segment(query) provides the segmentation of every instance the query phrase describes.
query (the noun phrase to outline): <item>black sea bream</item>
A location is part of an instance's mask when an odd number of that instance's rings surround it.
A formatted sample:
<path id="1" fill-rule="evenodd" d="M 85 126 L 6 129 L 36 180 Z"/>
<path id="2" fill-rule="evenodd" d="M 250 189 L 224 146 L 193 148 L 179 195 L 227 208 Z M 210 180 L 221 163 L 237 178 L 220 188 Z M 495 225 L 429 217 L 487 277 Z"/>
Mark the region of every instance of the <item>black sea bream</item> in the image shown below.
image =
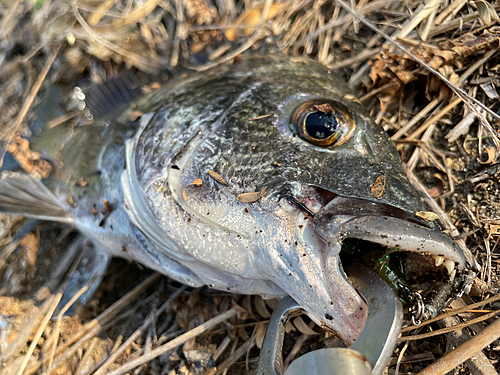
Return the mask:
<path id="1" fill-rule="evenodd" d="M 363 327 L 367 314 L 365 303 L 342 271 L 340 252 L 346 239 L 355 239 L 369 247 L 387 248 L 407 254 L 408 279 L 430 271 L 451 279 L 466 266 L 462 251 L 445 235 L 429 226 L 414 214 L 426 209 L 407 179 L 395 147 L 381 127 L 373 122 L 340 79 L 321 65 L 309 60 L 284 56 L 250 57 L 179 81 L 175 80 L 135 104 L 135 109 L 144 114 L 135 121 L 120 121 L 129 116 L 132 106 L 120 111 L 120 115 L 103 126 L 101 122 L 76 127 L 69 123 L 43 130 L 31 145 L 55 166 L 53 175 L 43 183 L 21 172 L 4 172 L 0 181 L 0 210 L 25 216 L 70 223 L 94 242 L 99 262 L 89 273 L 95 278 L 103 275 L 109 255 L 135 260 L 190 286 L 206 285 L 219 290 L 273 297 L 289 295 L 299 302 L 317 324 L 335 331 L 348 342 L 355 340 Z"/>

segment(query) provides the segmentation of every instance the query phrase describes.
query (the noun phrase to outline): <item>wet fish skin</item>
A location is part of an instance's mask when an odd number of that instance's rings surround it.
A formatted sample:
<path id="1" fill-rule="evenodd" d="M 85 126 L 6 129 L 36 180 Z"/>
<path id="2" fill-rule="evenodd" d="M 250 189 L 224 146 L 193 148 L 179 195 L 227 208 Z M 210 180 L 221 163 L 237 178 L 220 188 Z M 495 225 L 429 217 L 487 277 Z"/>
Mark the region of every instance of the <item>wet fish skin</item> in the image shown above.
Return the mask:
<path id="1" fill-rule="evenodd" d="M 391 207 L 409 217 L 425 208 L 406 178 L 396 149 L 383 130 L 372 121 L 342 81 L 319 64 L 309 60 L 284 56 L 267 56 L 251 58 L 167 85 L 143 101 L 138 108 L 145 114 L 136 122 L 111 121 L 106 129 L 97 125 L 84 129 L 76 129 L 78 136 L 66 143 L 52 158 L 69 161 L 58 171 L 57 181 L 52 185 L 58 210 L 50 219 L 70 222 L 95 242 L 99 253 L 133 259 L 192 286 L 208 285 L 217 289 L 268 296 L 283 296 L 289 294 L 302 304 L 315 322 L 338 333 L 350 343 L 357 337 L 366 319 L 366 304 L 344 276 L 338 255 L 341 233 L 331 232 L 318 236 L 322 228 L 285 197 L 292 196 L 323 217 L 332 194 L 372 202 L 379 207 Z M 327 149 L 312 145 L 294 134 L 289 127 L 294 111 L 304 103 L 315 99 L 333 100 L 345 108 L 356 124 L 352 136 L 342 146 Z M 445 236 L 429 229 L 428 234 L 448 252 L 461 270 L 464 266 L 463 256 Z M 239 194 L 264 190 L 265 194 L 253 204 L 238 201 Z M 381 194 L 374 197 L 372 189 L 379 176 L 384 176 L 385 185 Z M 14 212 L 15 204 L 8 205 L 0 194 L 0 210 Z M 208 170 L 215 172 L 229 184 L 222 185 L 209 176 Z M 98 144 L 89 150 L 72 146 L 93 141 Z M 340 223 L 348 222 L 356 213 L 337 216 Z M 35 208 L 31 213 L 27 207 L 21 214 L 39 218 Z M 63 203 L 71 195 L 76 205 L 70 208 Z M 15 176 L 4 176 L 0 181 L 5 187 Z M 202 179 L 204 185 L 185 188 L 197 179 Z M 83 177 L 90 183 L 79 187 L 74 183 Z M 64 219 L 60 216 L 61 206 L 65 207 Z M 104 198 L 113 209 L 107 210 Z"/>

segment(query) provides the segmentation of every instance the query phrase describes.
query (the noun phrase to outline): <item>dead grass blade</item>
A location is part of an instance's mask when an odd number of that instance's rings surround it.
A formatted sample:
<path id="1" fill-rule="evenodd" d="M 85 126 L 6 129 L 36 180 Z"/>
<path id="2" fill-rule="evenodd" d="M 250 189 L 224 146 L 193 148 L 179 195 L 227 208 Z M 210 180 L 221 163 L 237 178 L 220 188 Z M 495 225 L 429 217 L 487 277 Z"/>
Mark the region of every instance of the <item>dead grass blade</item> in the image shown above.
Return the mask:
<path id="1" fill-rule="evenodd" d="M 84 293 L 88 290 L 88 286 L 85 286 L 77 292 L 63 308 L 58 315 L 57 320 L 56 326 L 51 336 L 47 341 L 53 341 L 53 345 L 51 350 L 48 368 L 51 368 L 53 360 L 60 332 L 60 328 L 63 316 L 68 310 L 78 299 Z"/>
<path id="2" fill-rule="evenodd" d="M 30 93 L 24 102 L 21 109 L 13 123 L 8 125 L 5 130 L 0 132 L 0 140 L 2 141 L 2 145 L 0 149 L 0 167 L 2 167 L 6 147 L 13 139 L 16 133 L 19 129 L 28 112 L 31 107 L 36 96 L 51 67 L 59 52 L 61 45 L 58 45 L 47 60 L 43 68 L 37 78 L 30 91 Z"/>
<path id="3" fill-rule="evenodd" d="M 184 343 L 188 340 L 197 336 L 235 315 L 237 314 L 237 308 L 231 308 L 206 322 L 178 337 L 142 356 L 129 362 L 113 371 L 110 372 L 106 375 L 122 375 L 135 368 L 142 365 L 159 356 L 171 350 Z"/>
<path id="4" fill-rule="evenodd" d="M 114 52 L 124 57 L 125 61 L 126 60 L 132 61 L 137 67 L 146 72 L 154 73 L 159 67 L 157 62 L 153 59 L 151 57 L 147 59 L 131 51 L 126 50 L 114 44 L 107 40 L 104 36 L 99 34 L 93 30 L 90 26 L 84 19 L 79 12 L 78 6 L 75 4 L 72 5 L 73 14 L 80 25 L 90 38 L 95 41 L 101 44 L 105 47 Z"/>
<path id="5" fill-rule="evenodd" d="M 55 355 L 62 354 L 45 373 L 48 374 L 61 363 L 74 353 L 75 353 L 78 348 L 89 339 L 93 337 L 114 317 L 141 293 L 160 278 L 162 274 L 156 273 L 145 280 L 135 288 L 120 299 L 111 306 L 96 318 L 84 325 L 80 331 L 70 338 L 57 349 L 56 350 Z M 26 374 L 30 375 L 36 372 L 41 365 L 48 362 L 50 358 L 44 358 L 34 366 L 28 370 Z"/>
<path id="6" fill-rule="evenodd" d="M 177 297 L 187 289 L 187 285 L 183 285 L 175 292 L 171 295 L 168 299 L 154 314 L 150 315 L 138 329 L 118 348 L 114 352 L 99 368 L 93 375 L 103 375 L 107 370 L 112 363 L 132 344 L 148 327 L 154 321 L 166 310 Z"/>
<path id="7" fill-rule="evenodd" d="M 495 302 L 500 300 L 500 295 L 496 295 L 483 301 L 473 304 L 469 305 L 459 309 L 452 309 L 454 310 L 439 315 L 434 318 L 422 322 L 423 326 L 445 318 L 448 317 L 467 312 L 469 310 L 475 309 L 483 306 L 487 304 Z M 412 326 L 404 328 L 400 331 L 403 333 L 422 327 L 422 325 L 418 326 Z"/>
<path id="8" fill-rule="evenodd" d="M 360 16 L 349 6 L 343 0 L 335 0 L 340 4 L 368 27 L 374 31 L 382 35 L 387 40 L 405 53 L 425 68 L 444 82 L 457 96 L 461 98 L 471 111 L 475 113 L 480 120 L 482 125 L 495 144 L 497 148 L 500 148 L 500 139 L 497 134 L 486 119 L 475 106 L 479 106 L 482 110 L 486 112 L 496 120 L 500 120 L 500 116 L 483 104 L 463 91 L 463 90 L 452 83 L 446 77 L 419 58 L 401 44 L 385 33 L 365 18 Z"/>
<path id="9" fill-rule="evenodd" d="M 136 9 L 127 14 L 122 18 L 105 25 L 99 26 L 94 18 L 93 21 L 95 26 L 94 29 L 96 32 L 105 33 L 113 31 L 113 32 L 117 31 L 117 30 L 141 21 L 143 20 L 157 7 L 161 0 L 148 0 Z"/>
<path id="10" fill-rule="evenodd" d="M 499 338 L 500 338 L 500 319 L 498 319 L 493 323 L 491 324 L 481 332 L 454 350 L 446 354 L 437 361 L 416 375 L 426 375 L 443 374 L 454 369 L 471 357 L 480 350 Z"/>
<path id="11" fill-rule="evenodd" d="M 477 323 L 487 320 L 496 316 L 500 314 L 500 310 L 483 315 L 482 316 L 454 326 L 445 328 L 430 332 L 422 334 L 400 337 L 397 342 L 414 341 L 419 340 L 436 336 L 440 335 L 465 328 Z M 500 331 L 499 336 L 500 338 Z"/>
<path id="12" fill-rule="evenodd" d="M 21 375 L 23 374 L 27 364 L 37 345 L 39 340 L 45 329 L 56 308 L 62 297 L 62 292 L 60 292 L 53 296 L 47 301 L 48 305 L 47 313 L 45 315 L 43 319 L 40 323 L 39 327 L 35 334 L 27 352 L 21 365 L 16 375 Z"/>

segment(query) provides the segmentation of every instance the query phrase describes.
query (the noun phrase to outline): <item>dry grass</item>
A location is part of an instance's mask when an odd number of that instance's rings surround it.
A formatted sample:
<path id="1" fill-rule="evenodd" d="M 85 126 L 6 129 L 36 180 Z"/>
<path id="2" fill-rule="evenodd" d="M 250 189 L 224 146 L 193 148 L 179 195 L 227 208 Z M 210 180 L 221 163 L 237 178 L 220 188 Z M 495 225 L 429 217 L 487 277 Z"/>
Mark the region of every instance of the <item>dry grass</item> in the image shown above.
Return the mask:
<path id="1" fill-rule="evenodd" d="M 8 151 L 27 172 L 43 177 L 50 174 L 50 166 L 20 138 L 34 117 L 33 107 L 50 83 L 72 88 L 82 75 L 92 83 L 100 83 L 125 70 L 155 78 L 159 72 L 201 70 L 232 60 L 246 50 L 277 48 L 287 54 L 309 56 L 343 75 L 375 119 L 393 136 L 414 185 L 420 190 L 450 236 L 478 260 L 478 274 L 470 294 L 452 303 L 453 310 L 417 329 L 405 328 L 388 373 L 417 373 L 436 360 L 435 365 L 422 373 L 443 373 L 457 366 L 457 373 L 490 374 L 498 366 L 500 337 L 497 269 L 500 265 L 497 247 L 500 236 L 500 194 L 498 156 L 500 61 L 498 47 L 500 36 L 498 3 L 436 0 L 427 1 L 364 0 L 346 5 L 339 1 L 312 0 L 280 2 L 180 0 L 106 1 L 19 0 L 0 3 L 0 161 Z M 0 374 L 103 374 L 110 370 L 112 374 L 202 374 L 255 373 L 258 351 L 274 301 L 263 301 L 260 297 L 236 296 L 186 288 L 117 261 L 91 303 L 70 317 L 49 322 L 64 286 L 64 270 L 74 261 L 74 250 L 66 249 L 73 236 L 67 228 L 2 216 L 0 231 Z M 334 345 L 337 340 L 322 332 L 313 334 L 302 318 L 289 325 L 290 358 L 301 350 Z M 57 259 L 61 270 L 44 277 L 43 270 Z M 86 116 L 78 110 L 52 124 Z M 345 8 L 355 5 L 356 17 Z"/>

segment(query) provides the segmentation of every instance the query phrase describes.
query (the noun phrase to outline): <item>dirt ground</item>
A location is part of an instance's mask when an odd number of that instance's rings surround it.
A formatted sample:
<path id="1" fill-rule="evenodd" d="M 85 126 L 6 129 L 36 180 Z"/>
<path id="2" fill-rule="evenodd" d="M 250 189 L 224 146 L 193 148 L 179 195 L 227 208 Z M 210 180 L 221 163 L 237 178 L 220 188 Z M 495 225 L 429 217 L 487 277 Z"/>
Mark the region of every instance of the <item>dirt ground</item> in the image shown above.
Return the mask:
<path id="1" fill-rule="evenodd" d="M 390 374 L 443 374 L 491 374 L 498 370 L 500 354 L 500 329 L 495 326 L 500 309 L 498 270 L 500 263 L 497 246 L 500 238 L 500 167 L 498 163 L 500 112 L 498 90 L 500 85 L 499 22 L 499 2 L 454 0 L 405 1 L 393 0 L 330 1 L 318 0 L 267 1 L 205 0 L 108 0 L 102 1 L 20 0 L 0 3 L 0 162 L 5 170 L 18 167 L 39 178 L 49 177 L 52 167 L 41 154 L 31 151 L 27 139 L 32 123 L 49 123 L 53 128 L 68 121 L 83 124 L 99 114 L 99 105 L 90 103 L 84 108 L 76 86 L 89 90 L 118 76 L 128 76 L 140 92 L 155 90 L 166 80 L 230 62 L 249 51 L 273 51 L 315 59 L 346 79 L 377 123 L 383 126 L 397 146 L 411 180 L 438 219 L 443 230 L 478 261 L 479 268 L 470 292 L 451 303 L 445 314 L 417 328 L 407 322 L 386 372 Z M 68 270 L 79 254 L 70 250 L 79 236 L 68 226 L 0 214 L 0 374 L 145 374 L 254 374 L 265 329 L 277 301 L 254 296 L 239 296 L 203 288 L 193 290 L 139 266 L 114 259 L 101 286 L 85 306 L 73 306 L 69 316 L 60 316 L 56 309 Z M 342 342 L 301 316 L 288 323 L 284 351 L 285 365 L 304 352 L 323 347 L 342 346 Z M 446 354 L 462 358 L 457 364 L 440 371 L 428 367 Z M 43 100 L 55 85 L 68 94 L 52 107 Z M 194 330 L 220 318 L 224 321 L 200 332 Z M 477 337 L 489 337 L 479 345 Z M 354 6 L 356 17 L 347 8 Z"/>

